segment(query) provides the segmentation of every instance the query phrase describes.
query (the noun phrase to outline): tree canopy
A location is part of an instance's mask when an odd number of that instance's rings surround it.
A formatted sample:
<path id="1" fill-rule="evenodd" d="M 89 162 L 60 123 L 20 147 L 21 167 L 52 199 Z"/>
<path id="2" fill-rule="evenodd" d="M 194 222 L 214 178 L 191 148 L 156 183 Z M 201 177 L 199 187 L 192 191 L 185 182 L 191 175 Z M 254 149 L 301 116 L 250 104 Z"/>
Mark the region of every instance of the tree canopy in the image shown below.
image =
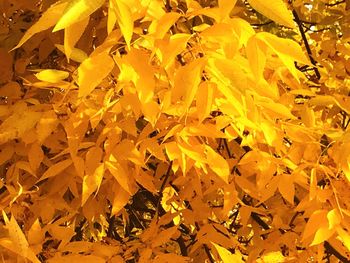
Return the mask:
<path id="1" fill-rule="evenodd" d="M 350 92 L 350 0 L 93 0 L 2 0 L 0 4 L 0 164 L 0 258 L 5 262 L 175 262 L 350 262 Z"/>

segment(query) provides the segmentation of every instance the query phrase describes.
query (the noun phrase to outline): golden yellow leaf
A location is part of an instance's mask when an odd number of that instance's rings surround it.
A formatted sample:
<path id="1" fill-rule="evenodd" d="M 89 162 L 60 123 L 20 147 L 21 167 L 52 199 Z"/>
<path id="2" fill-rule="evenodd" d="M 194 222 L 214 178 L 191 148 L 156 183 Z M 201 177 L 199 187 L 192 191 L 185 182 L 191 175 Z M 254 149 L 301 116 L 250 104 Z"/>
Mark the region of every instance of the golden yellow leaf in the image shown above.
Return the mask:
<path id="1" fill-rule="evenodd" d="M 133 35 L 134 23 L 131 11 L 127 1 L 121 0 L 111 0 L 113 4 L 112 8 L 113 8 L 121 31 L 124 37 L 126 43 L 129 49 L 130 49 L 130 43 Z"/>
<path id="2" fill-rule="evenodd" d="M 196 96 L 196 105 L 199 122 L 202 122 L 205 118 L 209 116 L 211 111 L 214 95 L 216 89 L 216 85 L 214 83 L 208 82 L 203 82 L 198 86 L 199 91 Z"/>
<path id="3" fill-rule="evenodd" d="M 205 60 L 203 59 L 197 59 L 189 64 L 180 68 L 177 72 L 175 78 L 175 82 L 174 87 L 172 90 L 172 101 L 177 102 L 183 100 L 186 106 L 186 107 L 190 107 L 191 104 L 197 92 L 199 83 L 201 82 L 202 72 L 204 66 Z"/>
<path id="4" fill-rule="evenodd" d="M 68 62 L 71 57 L 72 59 L 72 54 L 74 51 L 74 47 L 84 32 L 88 24 L 89 20 L 90 19 L 86 18 L 73 24 L 68 27 L 65 28 L 64 35 L 64 52 L 67 58 Z M 75 49 L 75 53 L 77 52 Z"/>
<path id="5" fill-rule="evenodd" d="M 253 73 L 257 79 L 259 79 L 263 78 L 263 76 L 266 60 L 266 50 L 263 50 L 261 46 L 258 42 L 256 38 L 254 36 L 250 38 L 249 39 L 247 43 L 246 50 L 246 51 L 249 62 L 249 64 L 251 68 Z"/>
<path id="6" fill-rule="evenodd" d="M 219 154 L 215 151 L 209 146 L 206 146 L 206 153 L 207 161 L 209 168 L 215 172 L 220 178 L 224 180 L 224 182 L 228 183 L 229 179 L 230 173 L 229 167 L 227 161 Z"/>
<path id="7" fill-rule="evenodd" d="M 79 93 L 79 97 L 84 97 L 90 94 L 101 82 L 112 70 L 114 66 L 114 61 L 107 52 L 102 52 L 98 54 L 90 57 L 82 62 L 78 69 L 78 77 Z"/>
<path id="8" fill-rule="evenodd" d="M 61 81 L 69 77 L 69 72 L 64 71 L 60 70 L 50 69 L 45 69 L 36 74 L 35 75 L 39 80 L 48 82 L 52 83 L 56 83 Z"/>
<path id="9" fill-rule="evenodd" d="M 92 1 L 86 0 L 74 0 L 69 2 L 67 6 L 53 30 L 53 32 L 55 32 L 68 27 L 87 18 L 104 4 L 105 0 L 96 0 Z"/>
<path id="10" fill-rule="evenodd" d="M 159 20 L 154 20 L 150 26 L 149 29 L 149 33 L 156 39 L 160 39 L 164 38 L 164 37 L 167 32 L 171 27 L 181 16 L 181 14 L 180 13 L 172 12 L 167 12 L 169 13 L 165 13 Z"/>
<path id="11" fill-rule="evenodd" d="M 260 32 L 255 35 L 257 39 L 261 40 L 261 46 L 264 42 L 268 46 L 278 55 L 282 62 L 288 69 L 293 75 L 297 79 L 299 79 L 298 71 L 295 66 L 295 61 L 308 65 L 311 63 L 304 53 L 300 45 L 294 41 L 290 39 L 281 38 L 273 34 L 266 32 Z"/>
<path id="12" fill-rule="evenodd" d="M 296 26 L 295 25 L 291 11 L 289 11 L 286 5 L 283 0 L 274 0 L 273 3 L 271 2 L 266 1 L 262 0 L 248 0 L 248 2 L 255 10 L 274 21 L 278 23 L 287 27 L 293 28 Z"/>
<path id="13" fill-rule="evenodd" d="M 130 197 L 130 194 L 126 191 L 125 191 L 123 187 L 122 187 L 117 183 L 115 183 L 114 186 L 114 192 L 113 190 L 114 196 L 112 206 L 112 215 L 115 215 L 127 204 Z"/>
<path id="14" fill-rule="evenodd" d="M 344 245 L 349 251 L 350 249 L 350 236 L 348 232 L 346 231 L 341 227 L 337 227 L 337 232 L 340 237 L 341 238 Z"/>

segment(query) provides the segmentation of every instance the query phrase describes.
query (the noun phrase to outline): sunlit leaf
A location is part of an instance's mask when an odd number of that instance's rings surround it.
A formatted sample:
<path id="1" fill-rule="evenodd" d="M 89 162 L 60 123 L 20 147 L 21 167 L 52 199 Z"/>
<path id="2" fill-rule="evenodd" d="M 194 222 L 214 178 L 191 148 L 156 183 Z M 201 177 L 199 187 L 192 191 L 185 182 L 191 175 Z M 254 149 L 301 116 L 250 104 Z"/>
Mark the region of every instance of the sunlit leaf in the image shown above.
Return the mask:
<path id="1" fill-rule="evenodd" d="M 273 4 L 270 3 L 263 0 L 248 0 L 249 4 L 257 11 L 262 14 L 276 22 L 282 25 L 292 28 L 296 27 L 295 26 L 293 19 L 292 13 L 288 10 L 286 5 L 283 0 L 277 0 L 273 2 Z"/>
<path id="2" fill-rule="evenodd" d="M 53 32 L 55 32 L 68 27 L 88 17 L 98 9 L 104 4 L 105 0 L 97 0 L 93 1 L 83 0 L 73 0 L 68 3 L 68 5 L 53 30 Z"/>

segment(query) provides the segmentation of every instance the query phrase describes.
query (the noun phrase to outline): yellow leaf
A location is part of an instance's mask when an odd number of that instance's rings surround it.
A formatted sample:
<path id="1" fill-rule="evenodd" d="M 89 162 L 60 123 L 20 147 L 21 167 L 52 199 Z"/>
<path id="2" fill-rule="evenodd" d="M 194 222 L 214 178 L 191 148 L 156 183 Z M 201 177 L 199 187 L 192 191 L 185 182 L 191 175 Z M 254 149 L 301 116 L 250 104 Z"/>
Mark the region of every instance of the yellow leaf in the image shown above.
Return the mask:
<path id="1" fill-rule="evenodd" d="M 262 49 L 254 35 L 253 37 L 249 38 L 248 43 L 247 41 L 246 51 L 249 62 L 249 64 L 251 68 L 253 73 L 257 79 L 259 79 L 263 78 L 263 76 L 266 60 L 266 50 L 262 50 Z"/>
<path id="2" fill-rule="evenodd" d="M 115 12 L 114 10 L 115 8 L 113 4 L 113 0 L 109 0 L 108 10 L 107 25 L 107 33 L 110 34 L 112 32 L 115 25 L 117 21 L 117 17 Z"/>
<path id="3" fill-rule="evenodd" d="M 15 151 L 15 149 L 13 145 L 7 145 L 6 147 L 2 146 L 2 148 L 0 150 L 0 166 L 4 164 L 6 162 L 11 159 Z"/>
<path id="4" fill-rule="evenodd" d="M 277 103 L 272 100 L 268 99 L 265 100 L 267 101 L 257 101 L 256 103 L 261 106 L 275 118 L 280 118 L 295 119 L 297 118 L 293 115 L 292 114 L 289 108 L 288 108 L 284 105 L 280 103 Z"/>
<path id="5" fill-rule="evenodd" d="M 172 12 L 166 12 L 158 21 L 154 19 L 148 30 L 151 35 L 152 36 L 156 39 L 163 39 L 165 35 L 172 25 L 178 20 L 181 15 L 180 13 Z"/>
<path id="6" fill-rule="evenodd" d="M 43 179 L 49 178 L 55 176 L 60 173 L 64 171 L 67 168 L 73 163 L 71 159 L 67 159 L 67 160 L 62 161 L 55 164 L 48 168 L 47 170 L 42 176 L 39 180 L 40 181 L 45 180 Z"/>
<path id="7" fill-rule="evenodd" d="M 8 218 L 5 212 L 3 210 L 2 212 L 6 227 L 8 230 L 9 237 L 12 244 L 11 245 L 11 249 L 7 246 L 4 247 L 8 248 L 15 253 L 35 263 L 40 263 L 40 262 L 37 258 L 33 252 L 29 247 L 28 241 L 27 241 L 25 236 L 22 231 L 13 215 L 12 215 L 10 221 Z M 4 245 L 4 243 L 0 241 L 0 245 Z"/>
<path id="8" fill-rule="evenodd" d="M 114 186 L 114 191 L 113 189 L 114 197 L 112 205 L 112 215 L 115 215 L 127 204 L 130 197 L 130 194 L 126 191 L 125 191 L 123 187 L 121 187 L 117 182 Z"/>
<path id="9" fill-rule="evenodd" d="M 198 59 L 178 69 L 175 78 L 175 85 L 172 91 L 172 101 L 177 102 L 183 100 L 187 108 L 190 107 L 193 100 L 197 92 L 198 86 L 201 81 L 202 75 L 202 71 L 204 66 L 205 60 L 203 59 Z"/>
<path id="10" fill-rule="evenodd" d="M 104 4 L 105 0 L 96 0 L 92 1 L 88 0 L 72 0 L 74 1 L 70 1 L 66 9 L 64 10 L 63 15 L 61 13 L 61 17 L 60 19 L 57 23 L 53 30 L 53 32 L 55 32 L 68 27 L 88 17 L 98 9 Z"/>
<path id="11" fill-rule="evenodd" d="M 170 241 L 171 237 L 173 237 L 177 231 L 178 226 L 174 226 L 162 231 L 153 239 L 151 244 L 152 248 L 155 248 L 162 245 L 167 242 Z"/>
<path id="12" fill-rule="evenodd" d="M 86 18 L 82 20 L 77 22 L 66 28 L 65 27 L 64 38 L 64 52 L 67 58 L 68 62 L 71 57 L 74 50 L 74 47 L 84 32 L 89 22 L 89 18 Z"/>
<path id="13" fill-rule="evenodd" d="M 294 200 L 295 190 L 293 176 L 288 174 L 282 174 L 281 176 L 280 174 L 280 179 L 279 181 L 278 188 L 281 194 L 289 203 L 293 205 L 294 204 Z"/>
<path id="14" fill-rule="evenodd" d="M 130 49 L 130 43 L 133 35 L 134 23 L 131 11 L 127 4 L 128 3 L 121 0 L 112 0 L 113 4 L 114 11 L 121 31 L 124 37 L 126 43 L 129 49 Z"/>
<path id="15" fill-rule="evenodd" d="M 61 81 L 69 77 L 69 73 L 65 71 L 52 69 L 45 69 L 34 75 L 40 80 L 52 83 L 56 83 Z"/>
<path id="16" fill-rule="evenodd" d="M 293 75 L 298 80 L 298 72 L 296 68 L 294 62 L 296 61 L 308 65 L 310 64 L 309 60 L 304 53 L 300 45 L 291 39 L 281 38 L 273 34 L 265 32 L 260 32 L 256 34 L 256 38 L 260 40 L 268 46 L 276 53 L 283 63 Z"/>
<path id="17" fill-rule="evenodd" d="M 341 239 L 345 247 L 349 250 L 350 250 L 350 234 L 342 228 L 341 227 L 337 227 L 337 232 Z"/>
<path id="18" fill-rule="evenodd" d="M 56 127 L 58 124 L 57 116 L 55 112 L 53 111 L 47 111 L 45 112 L 44 112 L 36 126 L 37 138 L 40 143 L 43 143 L 45 140 L 52 132 Z"/>
<path id="19" fill-rule="evenodd" d="M 146 189 L 152 193 L 157 193 L 157 190 L 154 184 L 154 180 L 153 176 L 150 175 L 146 172 L 141 169 L 139 173 L 135 173 L 134 176 L 136 181 Z"/>
<path id="20" fill-rule="evenodd" d="M 77 48 L 72 48 L 70 55 L 70 59 L 71 59 L 76 62 L 81 63 L 86 59 L 88 58 L 87 54 L 82 50 Z M 63 45 L 56 44 L 57 49 L 61 51 L 63 53 L 65 53 L 65 50 Z"/>
<path id="21" fill-rule="evenodd" d="M 78 69 L 79 97 L 84 97 L 90 94 L 101 82 L 112 70 L 114 66 L 114 62 L 107 52 L 103 52 L 90 57 L 82 62 Z"/>
<path id="22" fill-rule="evenodd" d="M 262 258 L 257 260 L 257 263 L 279 263 L 286 262 L 286 259 L 280 251 L 275 251 L 277 252 L 269 252 L 263 255 L 264 256 L 260 257 Z"/>
<path id="23" fill-rule="evenodd" d="M 29 28 L 19 42 L 17 46 L 12 49 L 12 50 L 20 47 L 35 34 L 43 31 L 53 26 L 60 19 L 65 8 L 67 4 L 67 2 L 57 2 L 51 6 L 44 12 L 40 18 L 34 25 Z"/>
<path id="24" fill-rule="evenodd" d="M 303 233 L 302 237 L 302 241 L 304 241 L 312 236 L 315 232 L 321 228 L 328 228 L 328 221 L 327 217 L 328 211 L 326 210 L 317 210 L 313 212 L 313 213 L 310 217 L 305 227 L 304 233 Z"/>
<path id="25" fill-rule="evenodd" d="M 39 167 L 44 157 L 44 154 L 42 150 L 40 145 L 37 143 L 33 143 L 30 147 L 28 154 L 28 158 L 30 166 L 33 171 L 36 171 Z"/>
<path id="26" fill-rule="evenodd" d="M 336 228 L 341 222 L 341 216 L 338 210 L 339 209 L 332 209 L 332 210 L 328 212 L 327 216 L 329 225 L 329 228 L 332 229 Z"/>
<path id="27" fill-rule="evenodd" d="M 120 163 L 116 161 L 114 162 L 107 161 L 106 164 L 106 166 L 113 176 L 125 191 L 130 194 L 132 193 L 129 176 L 127 172 Z"/>
<path id="28" fill-rule="evenodd" d="M 231 263 L 236 262 L 234 263 L 245 262 L 242 260 L 242 256 L 240 253 L 238 249 L 235 254 L 233 254 L 225 248 L 215 243 L 211 242 L 212 245 L 214 246 L 223 262 L 224 263 Z"/>
<path id="29" fill-rule="evenodd" d="M 214 171 L 217 175 L 227 183 L 228 183 L 229 179 L 230 172 L 228 164 L 226 160 L 209 146 L 206 145 L 206 152 L 207 162 L 210 169 Z"/>
<path id="30" fill-rule="evenodd" d="M 34 127 L 39 120 L 42 115 L 41 113 L 32 111 L 27 107 L 25 103 L 19 102 L 21 103 L 16 104 L 14 109 L 14 113 L 9 117 L 2 122 L 0 126 L 0 145 L 10 140 L 21 137 L 28 131 Z"/>
<path id="31" fill-rule="evenodd" d="M 287 27 L 294 28 L 295 26 L 293 19 L 292 13 L 288 9 L 285 4 L 283 0 L 275 0 L 272 2 L 274 3 L 263 0 L 248 0 L 249 4 L 257 11 L 265 16 L 278 23 Z"/>
<path id="32" fill-rule="evenodd" d="M 40 225 L 39 219 L 36 219 L 30 228 L 28 232 L 28 241 L 30 245 L 39 244 L 45 239 L 45 234 L 43 230 Z"/>
<path id="33" fill-rule="evenodd" d="M 223 19 L 227 17 L 229 17 L 231 11 L 234 7 L 236 4 L 237 0 L 218 0 L 218 6 L 221 12 L 221 18 Z"/>
<path id="34" fill-rule="evenodd" d="M 196 96 L 196 105 L 199 122 L 201 122 L 207 117 L 210 115 L 213 101 L 214 93 L 216 89 L 216 85 L 213 84 L 215 83 L 207 82 L 208 81 L 200 83 L 199 88 L 198 86 L 199 91 Z"/>
<path id="35" fill-rule="evenodd" d="M 102 162 L 95 170 L 93 174 L 86 174 L 83 179 L 82 194 L 82 202 L 81 206 L 83 206 L 87 200 L 94 191 L 98 191 L 102 181 L 104 173 L 104 165 Z"/>

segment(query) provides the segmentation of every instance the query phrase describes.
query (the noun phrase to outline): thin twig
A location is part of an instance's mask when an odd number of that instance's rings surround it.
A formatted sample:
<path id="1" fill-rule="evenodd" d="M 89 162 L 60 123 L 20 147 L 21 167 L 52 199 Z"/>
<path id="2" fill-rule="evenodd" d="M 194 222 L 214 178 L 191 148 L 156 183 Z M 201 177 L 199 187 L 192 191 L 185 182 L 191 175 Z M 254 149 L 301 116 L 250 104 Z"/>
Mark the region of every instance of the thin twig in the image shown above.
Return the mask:
<path id="1" fill-rule="evenodd" d="M 312 55 L 312 52 L 307 39 L 304 31 L 303 28 L 302 22 L 301 22 L 299 17 L 296 11 L 294 10 L 293 9 L 293 14 L 296 22 L 298 25 L 299 30 L 301 34 L 304 44 L 308 54 L 309 58 L 311 62 L 314 66 L 314 71 L 317 78 L 318 79 L 322 78 L 321 77 L 320 73 L 316 66 L 316 62 Z"/>

